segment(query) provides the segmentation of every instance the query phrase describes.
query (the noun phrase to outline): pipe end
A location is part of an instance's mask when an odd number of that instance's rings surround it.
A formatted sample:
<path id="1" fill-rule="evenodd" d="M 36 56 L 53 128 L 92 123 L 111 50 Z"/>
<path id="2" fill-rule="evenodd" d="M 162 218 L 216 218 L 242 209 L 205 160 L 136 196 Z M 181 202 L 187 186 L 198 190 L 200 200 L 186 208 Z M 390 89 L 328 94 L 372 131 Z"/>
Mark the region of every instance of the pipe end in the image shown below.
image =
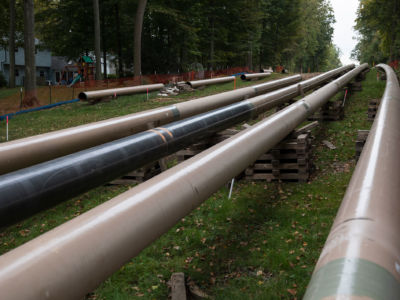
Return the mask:
<path id="1" fill-rule="evenodd" d="M 79 93 L 78 97 L 79 99 L 84 101 L 87 100 L 87 96 L 85 92 L 80 92 L 82 93 Z"/>

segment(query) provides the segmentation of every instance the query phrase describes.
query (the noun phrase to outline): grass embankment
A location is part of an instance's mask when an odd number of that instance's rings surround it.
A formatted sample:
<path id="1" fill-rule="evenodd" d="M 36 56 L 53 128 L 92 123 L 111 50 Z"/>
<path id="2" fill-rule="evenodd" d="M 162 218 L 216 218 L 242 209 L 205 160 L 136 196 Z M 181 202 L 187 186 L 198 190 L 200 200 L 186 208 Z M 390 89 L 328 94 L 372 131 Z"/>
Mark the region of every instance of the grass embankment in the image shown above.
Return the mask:
<path id="1" fill-rule="evenodd" d="M 227 199 L 227 191 L 224 187 L 193 212 L 108 279 L 91 295 L 90 299 L 166 299 L 168 292 L 166 282 L 173 272 L 185 272 L 203 291 L 217 299 L 293 299 L 302 297 L 354 168 L 354 145 L 358 129 L 368 129 L 372 123 L 367 121 L 366 115 L 369 99 L 382 97 L 385 82 L 376 82 L 376 71 L 371 71 L 363 85 L 363 91 L 354 94 L 346 101 L 345 116 L 343 121 L 322 123 L 315 133 L 314 161 L 316 169 L 309 184 L 287 183 L 240 182 L 235 186 L 233 198 Z M 135 96 L 93 106 L 79 104 L 30 114 L 13 119 L 10 125 L 12 138 L 18 138 L 124 114 L 161 105 L 173 103 L 182 99 L 154 100 L 143 103 L 143 96 Z M 0 235 L 0 254 L 7 251 L 115 196 L 129 187 L 106 186 L 95 189 L 5 230 Z M 185 97 L 195 97 L 232 87 L 228 85 L 215 86 Z M 322 140 L 329 140 L 336 146 L 337 150 L 330 150 L 322 145 Z M 0 128 L 4 133 L 4 123 Z"/>

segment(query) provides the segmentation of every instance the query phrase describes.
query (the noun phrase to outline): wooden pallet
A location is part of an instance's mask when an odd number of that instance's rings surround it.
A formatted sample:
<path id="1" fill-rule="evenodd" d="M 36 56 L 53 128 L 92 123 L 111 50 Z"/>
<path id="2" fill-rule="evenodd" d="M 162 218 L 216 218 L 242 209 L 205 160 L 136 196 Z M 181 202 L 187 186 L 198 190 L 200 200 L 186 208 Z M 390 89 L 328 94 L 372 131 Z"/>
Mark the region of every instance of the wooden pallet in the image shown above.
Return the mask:
<path id="1" fill-rule="evenodd" d="M 369 68 L 365 70 L 358 75 L 356 76 L 355 81 L 357 82 L 364 81 L 366 78 L 367 73 L 371 70 Z"/>
<path id="2" fill-rule="evenodd" d="M 268 182 L 275 181 L 291 181 L 306 182 L 309 178 L 312 167 L 312 164 L 310 158 L 312 136 L 311 135 L 311 128 L 315 127 L 319 122 L 314 122 L 295 131 L 284 140 L 272 149 L 259 157 L 255 163 L 248 167 L 245 171 L 245 179 L 250 180 L 264 180 Z"/>
<path id="3" fill-rule="evenodd" d="M 226 139 L 231 137 L 239 132 L 240 132 L 240 130 L 232 129 L 227 129 L 225 130 L 220 132 L 198 143 L 194 144 L 187 148 L 179 151 L 176 154 L 177 159 L 178 163 L 182 162 L 190 158 L 211 147 L 214 145 L 219 143 Z"/>
<path id="4" fill-rule="evenodd" d="M 369 134 L 369 130 L 358 130 L 357 135 L 357 137 L 355 145 L 356 154 L 355 155 L 356 161 L 358 161 L 364 146 L 367 138 Z"/>
<path id="5" fill-rule="evenodd" d="M 356 91 L 362 91 L 362 82 L 360 81 L 354 81 L 356 82 L 352 82 L 348 84 L 348 87 L 351 92 Z"/>
<path id="6" fill-rule="evenodd" d="M 307 119 L 309 120 L 316 121 L 314 120 L 321 121 L 335 121 L 343 119 L 344 115 L 344 111 L 343 102 L 342 100 L 339 100 L 335 101 L 330 101 L 328 102 L 324 105 L 311 116 Z"/>
<path id="7" fill-rule="evenodd" d="M 163 164 L 158 161 L 156 161 L 136 170 L 133 171 L 127 174 L 122 177 L 110 182 L 111 185 L 123 185 L 128 184 L 141 183 L 161 173 L 163 169 L 161 166 Z"/>
<path id="8" fill-rule="evenodd" d="M 370 101 L 368 107 L 367 115 L 368 121 L 374 121 L 380 102 L 380 99 L 373 99 L 371 100 Z"/>

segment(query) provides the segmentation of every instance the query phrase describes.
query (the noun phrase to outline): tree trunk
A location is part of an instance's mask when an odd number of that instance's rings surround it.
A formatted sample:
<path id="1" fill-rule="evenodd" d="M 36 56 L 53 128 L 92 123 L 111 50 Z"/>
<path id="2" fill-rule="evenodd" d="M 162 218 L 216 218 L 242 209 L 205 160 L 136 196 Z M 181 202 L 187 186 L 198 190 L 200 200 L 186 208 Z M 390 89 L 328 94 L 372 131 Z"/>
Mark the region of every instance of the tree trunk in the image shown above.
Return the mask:
<path id="1" fill-rule="evenodd" d="M 102 12 L 101 23 L 101 37 L 103 44 L 103 74 L 104 74 L 103 78 L 106 79 L 107 79 L 107 55 L 106 42 L 106 38 L 104 33 L 105 31 L 105 25 L 106 27 L 105 21 L 104 12 Z"/>
<path id="2" fill-rule="evenodd" d="M 210 68 L 209 68 L 212 72 L 214 69 L 214 64 L 215 46 L 215 26 L 214 17 L 211 17 L 210 24 L 211 22 L 211 28 L 210 45 L 210 62 L 209 64 Z"/>
<path id="3" fill-rule="evenodd" d="M 249 45 L 248 58 L 248 66 L 250 70 L 253 70 L 253 45 L 252 41 L 249 41 Z"/>
<path id="4" fill-rule="evenodd" d="M 143 23 L 143 19 L 146 6 L 147 0 L 139 0 L 139 1 L 137 9 L 135 21 L 134 40 L 134 75 L 136 76 L 140 76 L 141 74 L 141 40 Z"/>
<path id="5" fill-rule="evenodd" d="M 10 14 L 9 33 L 9 87 L 14 89 L 15 85 L 15 25 L 15 0 L 10 0 L 9 3 Z"/>
<path id="6" fill-rule="evenodd" d="M 22 103 L 24 107 L 30 107 L 36 104 L 39 105 L 37 98 L 36 83 L 36 75 L 35 52 L 34 23 L 34 0 L 24 0 L 24 45 L 25 67 L 25 77 L 24 81 L 25 89 L 25 95 Z"/>
<path id="7" fill-rule="evenodd" d="M 117 2 L 115 5 L 115 13 L 116 23 L 116 27 L 118 54 L 118 76 L 119 78 L 123 77 L 123 70 L 122 51 L 122 46 L 121 39 L 120 24 L 119 9 L 119 5 Z"/>
<path id="8" fill-rule="evenodd" d="M 100 38 L 100 20 L 99 5 L 99 1 L 97 0 L 93 0 L 94 20 L 94 26 L 95 32 L 94 30 L 95 40 L 95 46 L 96 66 L 96 80 L 100 80 L 102 79 L 101 68 L 101 59 Z"/>

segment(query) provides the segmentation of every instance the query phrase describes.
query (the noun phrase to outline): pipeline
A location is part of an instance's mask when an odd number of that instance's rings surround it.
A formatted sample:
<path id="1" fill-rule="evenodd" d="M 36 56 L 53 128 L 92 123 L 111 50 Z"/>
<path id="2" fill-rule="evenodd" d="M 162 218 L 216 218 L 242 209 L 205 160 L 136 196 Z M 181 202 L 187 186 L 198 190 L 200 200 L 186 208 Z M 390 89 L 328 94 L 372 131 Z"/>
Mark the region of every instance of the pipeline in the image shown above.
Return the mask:
<path id="1" fill-rule="evenodd" d="M 185 216 L 207 199 L 224 184 L 253 162 L 263 153 L 274 146 L 298 125 L 325 103 L 348 82 L 366 68 L 367 64 L 360 66 L 311 94 L 255 125 L 167 171 L 54 229 L 5 254 L 0 257 L 0 288 L 3 297 L 10 300 L 19 299 L 78 299 L 94 289 L 102 282 Z"/>
<path id="2" fill-rule="evenodd" d="M 301 81 L 301 75 L 296 75 L 285 78 L 248 87 L 218 94 L 200 98 L 180 103 L 110 119 L 52 132 L 4 143 L 0 144 L 0 175 L 79 151 L 115 140 L 149 129 L 149 127 L 155 127 L 211 110 L 251 97 L 255 95 L 264 93 Z"/>
<path id="3" fill-rule="evenodd" d="M 191 81 L 190 81 L 185 82 L 193 88 L 198 88 L 198 87 L 210 85 L 224 83 L 230 82 L 235 80 L 235 76 L 230 76 L 226 77 L 216 78 L 203 80 Z"/>
<path id="4" fill-rule="evenodd" d="M 81 100 L 91 100 L 100 99 L 108 97 L 128 95 L 139 93 L 143 93 L 161 90 L 164 88 L 164 84 L 159 83 L 159 84 L 144 85 L 129 87 L 109 89 L 104 90 L 88 91 L 79 93 L 78 98 Z"/>
<path id="5" fill-rule="evenodd" d="M 180 149 L 216 132 L 248 119 L 299 95 L 300 93 L 299 86 L 297 84 L 266 94 L 262 95 L 212 111 L 156 128 L 134 135 L 91 148 L 63 157 L 4 175 L 0 177 L 0 208 L 0 226 L 5 226 L 88 190 L 92 188 L 108 182 L 146 164 L 173 153 Z M 306 91 L 320 84 L 320 78 L 327 78 L 327 73 L 300 83 Z"/>
<path id="6" fill-rule="evenodd" d="M 400 244 L 398 236 L 400 225 L 399 213 L 400 209 L 400 187 L 399 183 L 400 173 L 400 162 L 398 158 L 400 146 L 400 88 L 395 72 L 387 65 L 381 64 L 376 67 L 383 69 L 387 79 L 386 88 L 380 104 L 373 124 L 335 220 L 316 266 L 304 299 L 394 299 L 400 299 Z"/>
<path id="7" fill-rule="evenodd" d="M 271 75 L 271 73 L 261 72 L 263 73 L 259 73 L 245 74 L 241 75 L 241 79 L 245 81 L 245 80 L 248 81 L 255 79 L 259 79 L 267 77 Z"/>

